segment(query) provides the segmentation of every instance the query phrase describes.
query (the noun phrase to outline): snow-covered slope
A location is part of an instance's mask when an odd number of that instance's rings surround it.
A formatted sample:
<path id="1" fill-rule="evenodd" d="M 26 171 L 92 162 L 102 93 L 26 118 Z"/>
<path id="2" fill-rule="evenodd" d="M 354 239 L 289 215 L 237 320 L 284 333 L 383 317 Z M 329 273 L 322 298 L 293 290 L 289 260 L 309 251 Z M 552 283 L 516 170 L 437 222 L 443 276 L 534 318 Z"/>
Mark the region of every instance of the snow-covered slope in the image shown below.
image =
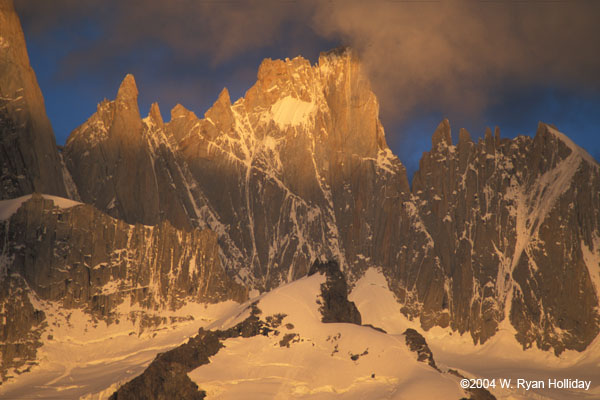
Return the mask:
<path id="1" fill-rule="evenodd" d="M 325 280 L 323 275 L 316 274 L 282 286 L 251 301 L 261 311 L 260 318 L 267 321 L 270 316 L 284 315 L 279 328 L 265 336 L 261 335 L 248 338 L 233 338 L 223 341 L 224 347 L 214 356 L 210 358 L 210 363 L 194 370 L 188 374 L 211 399 L 237 399 L 242 397 L 256 399 L 291 399 L 295 398 L 326 399 L 336 398 L 347 399 L 383 398 L 392 399 L 419 398 L 439 398 L 458 399 L 466 395 L 458 386 L 458 378 L 452 375 L 441 373 L 425 363 L 417 362 L 417 355 L 409 350 L 402 334 L 390 335 L 369 327 L 345 323 L 321 323 L 322 314 L 319 310 L 321 287 Z M 227 329 L 247 316 L 244 310 L 247 304 L 240 307 L 238 311 L 208 326 L 213 329 Z"/>
<path id="2" fill-rule="evenodd" d="M 598 337 L 584 352 L 566 351 L 558 357 L 534 347 L 523 352 L 522 346 L 515 338 L 516 330 L 506 320 L 500 325 L 498 333 L 483 345 L 475 345 L 468 334 L 460 334 L 436 327 L 422 333 L 433 353 L 437 364 L 442 370 L 455 369 L 470 378 L 496 379 L 497 387 L 488 389 L 499 399 L 515 400 L 528 399 L 585 399 L 600 398 L 600 383 L 597 378 L 600 371 L 600 341 Z M 389 334 L 397 335 L 409 328 L 418 328 L 418 321 L 411 321 L 397 311 L 403 306 L 397 301 L 381 271 L 372 268 L 358 281 L 349 298 L 354 301 L 362 315 L 363 322 L 384 328 Z M 554 379 L 577 379 L 591 381 L 590 390 L 562 389 L 554 389 L 548 388 L 527 390 L 517 385 L 517 379 L 548 381 Z M 503 389 L 498 381 L 503 378 L 512 380 L 512 389 Z"/>
<path id="3" fill-rule="evenodd" d="M 188 303 L 185 307 L 173 312 L 164 310 L 155 314 L 156 318 L 165 318 L 176 322 L 144 327 L 143 315 L 148 316 L 148 311 L 138 305 L 122 304 L 115 312 L 123 316 L 139 314 L 139 319 L 124 318 L 117 323 L 106 324 L 106 321 L 96 319 L 79 310 L 65 310 L 60 303 L 43 301 L 32 299 L 35 306 L 46 314 L 48 327 L 42 338 L 43 345 L 38 349 L 37 365 L 30 366 L 30 372 L 19 376 L 14 370 L 8 373 L 17 379 L 12 379 L 0 386 L 0 398 L 65 399 L 83 398 L 88 399 L 97 399 L 108 398 L 114 391 L 118 385 L 141 373 L 157 353 L 178 345 L 197 332 L 198 328 L 208 325 L 221 315 L 235 308 L 240 304 L 231 301 L 215 304 Z"/>

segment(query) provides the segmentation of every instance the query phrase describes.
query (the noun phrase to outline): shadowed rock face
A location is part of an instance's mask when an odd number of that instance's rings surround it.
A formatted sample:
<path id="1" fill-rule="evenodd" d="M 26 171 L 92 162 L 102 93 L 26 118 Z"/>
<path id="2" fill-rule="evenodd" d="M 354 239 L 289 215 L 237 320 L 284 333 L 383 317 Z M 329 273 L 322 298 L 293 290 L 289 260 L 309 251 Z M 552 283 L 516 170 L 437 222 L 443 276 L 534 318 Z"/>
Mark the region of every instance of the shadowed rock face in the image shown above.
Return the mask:
<path id="1" fill-rule="evenodd" d="M 473 144 L 467 131 L 461 130 L 457 147 L 439 137 L 449 138 L 449 124 L 445 120 L 434 134 L 433 149 L 424 155 L 413 181 L 413 192 L 421 219 L 432 238 L 434 260 L 444 272 L 444 281 L 435 284 L 438 292 L 445 293 L 444 307 L 436 306 L 441 314 L 446 307 L 450 314 L 450 326 L 461 332 L 470 332 L 475 342 L 483 342 L 493 335 L 504 318 L 508 318 L 518 332 L 517 338 L 526 348 L 535 343 L 538 347 L 559 353 L 566 348 L 582 350 L 595 338 L 599 331 L 598 306 L 598 283 L 600 247 L 600 176 L 598 164 L 586 153 L 553 128 L 541 123 L 534 138 L 500 139 L 498 129 L 494 135 L 488 130 L 483 141 Z"/>
<path id="2" fill-rule="evenodd" d="M 426 362 L 433 368 L 439 371 L 437 367 L 432 353 L 426 342 L 425 338 L 418 332 L 416 330 L 409 328 L 403 333 L 405 337 L 405 341 L 410 350 L 417 353 L 417 360 L 421 362 Z"/>
<path id="3" fill-rule="evenodd" d="M 30 65 L 23 33 L 11 0 L 0 0 L 0 200 L 17 197 L 36 191 L 65 197 L 76 196 L 68 192 L 64 182 L 63 167 L 58 153 L 52 128 L 46 114 L 43 98 L 35 74 Z"/>
<path id="4" fill-rule="evenodd" d="M 132 226 L 103 214 L 90 205 L 81 205 L 62 210 L 39 195 L 34 195 L 9 220 L 0 222 L 0 238 L 3 276 L 0 299 L 3 306 L 0 342 L 7 351 L 3 351 L 3 372 L 14 364 L 11 360 L 20 357 L 21 366 L 35 359 L 35 349 L 39 340 L 38 328 L 43 328 L 44 314 L 31 304 L 32 298 L 60 303 L 65 309 L 79 308 L 108 323 L 130 316 L 116 313 L 116 307 L 124 302 L 138 305 L 147 310 L 150 317 L 145 323 L 151 325 L 155 310 L 167 309 L 176 310 L 188 301 L 215 302 L 231 299 L 241 302 L 247 298 L 247 289 L 229 279 L 219 262 L 217 236 L 208 230 L 185 232 L 177 230 L 166 221 L 154 227 L 138 225 Z M 131 316 L 144 319 L 144 315 Z"/>
<path id="5" fill-rule="evenodd" d="M 0 234 L 0 243 L 4 244 L 3 253 L 11 261 L 6 268 L 6 274 L 18 273 L 25 279 L 32 290 L 43 300 L 60 301 L 67 308 L 81 308 L 106 316 L 110 315 L 113 307 L 128 298 L 134 303 L 149 308 L 156 306 L 176 309 L 189 299 L 214 302 L 228 299 L 245 300 L 246 291 L 227 277 L 220 265 L 216 235 L 208 230 L 186 232 L 178 231 L 166 221 L 154 227 L 138 225 L 133 226 L 107 216 L 88 204 L 60 210 L 50 201 L 35 195 L 22 206 L 10 220 L 3 223 L 5 228 Z"/>

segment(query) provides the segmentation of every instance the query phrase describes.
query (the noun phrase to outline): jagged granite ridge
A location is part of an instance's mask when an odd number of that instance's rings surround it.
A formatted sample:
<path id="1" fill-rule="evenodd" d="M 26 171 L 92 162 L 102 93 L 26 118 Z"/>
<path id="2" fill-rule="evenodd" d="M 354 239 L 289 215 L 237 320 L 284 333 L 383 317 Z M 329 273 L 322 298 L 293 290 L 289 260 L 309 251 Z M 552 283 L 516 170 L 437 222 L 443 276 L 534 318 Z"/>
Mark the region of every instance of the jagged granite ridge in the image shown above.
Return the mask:
<path id="1" fill-rule="evenodd" d="M 449 121 L 443 121 L 432 136 L 432 150 L 424 154 L 410 189 L 404 167 L 388 148 L 378 116 L 378 104 L 354 52 L 346 48 L 322 54 L 314 67 L 306 59 L 266 60 L 260 66 L 256 83 L 243 97 L 232 104 L 226 88 L 202 120 L 179 104 L 171 112 L 171 120 L 165 124 L 156 105 L 143 121 L 137 110 L 135 82 L 128 75 L 114 102 L 102 102 L 97 113 L 71 135 L 64 155 L 82 192 L 101 209 L 132 222 L 167 220 L 179 227 L 208 227 L 218 233 L 223 266 L 247 286 L 265 291 L 305 275 L 312 259 L 337 259 L 350 284 L 370 265 L 380 266 L 402 305 L 403 314 L 419 319 L 424 330 L 437 325 L 471 335 L 475 343 L 483 343 L 494 335 L 502 321 L 511 320 L 521 344 L 560 352 L 566 349 L 583 350 L 598 334 L 600 324 L 597 311 L 600 280 L 595 262 L 600 256 L 600 234 L 597 163 L 557 130 L 542 123 L 535 138 L 500 139 L 499 130 L 486 132 L 484 139 L 475 144 L 466 130 L 460 130 L 458 144 L 453 146 Z M 101 177 L 102 185 L 91 184 L 88 166 L 102 164 L 105 153 L 126 151 L 113 143 L 132 146 L 136 162 L 126 161 L 139 169 L 117 167 Z M 127 210 L 126 203 L 135 204 L 142 190 L 131 187 L 132 177 L 151 186 L 143 185 L 152 205 L 137 216 Z M 104 195 L 102 187 L 115 187 L 133 200 L 124 201 Z M 546 294 L 566 279 L 573 284 L 556 299 Z M 552 251 L 548 246 L 557 242 L 565 242 Z M 551 258 L 543 254 L 548 250 L 557 253 Z M 173 200 L 160 200 L 160 193 Z M 574 308 L 583 303 L 583 313 Z M 569 215 L 569 223 L 558 222 Z"/>
<path id="2" fill-rule="evenodd" d="M 534 138 L 520 136 L 514 139 L 501 139 L 497 128 L 494 135 L 488 129 L 483 140 L 473 143 L 468 132 L 461 130 L 458 144 L 437 140 L 441 135 L 449 138 L 450 126 L 445 120 L 434 134 L 432 151 L 424 154 L 414 178 L 412 191 L 419 215 L 432 239 L 432 256 L 444 275 L 444 281 L 432 283 L 445 296 L 442 302 L 435 305 L 440 316 L 449 313 L 450 326 L 461 333 L 469 331 L 475 342 L 484 342 L 496 332 L 501 321 L 508 317 L 517 331 L 517 339 L 527 348 L 534 343 L 541 349 L 553 349 L 557 354 L 566 349 L 583 350 L 598 334 L 600 325 L 598 316 L 600 235 L 600 170 L 595 160 L 551 126 L 541 123 Z"/>
<path id="3" fill-rule="evenodd" d="M 210 228 L 218 233 L 224 265 L 244 282 L 261 290 L 267 290 L 306 274 L 315 258 L 338 259 L 343 267 L 354 264 L 357 273 L 371 262 L 381 263 L 390 257 L 391 240 L 397 228 L 390 223 L 387 212 L 400 213 L 401 197 L 409 192 L 405 169 L 387 147 L 378 117 L 378 104 L 355 54 L 350 50 L 322 53 L 315 67 L 301 57 L 290 60 L 264 60 L 259 69 L 257 83 L 240 99 L 232 104 L 227 91 L 223 90 L 213 107 L 201 119 L 178 104 L 171 112 L 171 121 L 165 124 L 150 116 L 143 120 L 142 137 L 135 140 L 137 152 L 151 155 L 155 168 L 137 158 L 136 172 L 142 182 L 155 182 L 156 186 L 146 191 L 151 204 L 157 193 L 174 190 L 191 225 Z M 98 112 L 72 134 L 65 149 L 65 158 L 85 201 L 90 201 L 115 216 L 134 222 L 163 218 L 180 227 L 180 213 L 166 207 L 173 202 L 157 201 L 159 212 L 135 218 L 125 211 L 118 210 L 119 196 L 114 201 L 103 193 L 104 187 L 120 187 L 120 177 L 128 173 L 123 167 L 102 175 L 103 185 L 96 185 L 96 175 L 86 166 L 96 165 L 114 142 L 138 135 L 136 130 L 116 129 L 112 116 L 100 127 L 99 121 L 112 113 L 107 110 L 120 102 L 118 94 L 116 102 L 102 103 Z M 140 117 L 136 115 L 129 118 L 136 127 Z M 166 156 L 156 154 L 155 148 L 164 148 Z M 375 202 L 372 192 L 384 202 Z M 132 191 L 124 183 L 122 191 Z M 167 169 L 159 162 L 170 162 Z M 165 181 L 158 176 L 174 177 Z"/>

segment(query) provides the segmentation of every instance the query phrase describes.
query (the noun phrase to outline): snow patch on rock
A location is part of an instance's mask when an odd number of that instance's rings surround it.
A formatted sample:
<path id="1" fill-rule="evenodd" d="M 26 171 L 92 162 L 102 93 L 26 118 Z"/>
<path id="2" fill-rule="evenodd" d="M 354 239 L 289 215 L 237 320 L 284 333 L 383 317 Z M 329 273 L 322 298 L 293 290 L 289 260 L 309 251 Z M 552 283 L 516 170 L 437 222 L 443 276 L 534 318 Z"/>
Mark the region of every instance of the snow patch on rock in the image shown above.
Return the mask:
<path id="1" fill-rule="evenodd" d="M 12 215 L 16 213 L 23 203 L 29 200 L 32 196 L 31 194 L 12 199 L 0 201 L 0 220 L 8 220 Z M 52 200 L 56 206 L 62 209 L 70 208 L 82 204 L 82 203 L 72 200 L 56 196 L 48 195 L 45 194 L 41 196 L 48 200 Z"/>
<path id="2" fill-rule="evenodd" d="M 313 114 L 317 108 L 314 102 L 308 102 L 289 96 L 279 99 L 271 108 L 271 113 L 274 121 L 281 130 L 291 126 L 293 127 L 305 124 Z"/>

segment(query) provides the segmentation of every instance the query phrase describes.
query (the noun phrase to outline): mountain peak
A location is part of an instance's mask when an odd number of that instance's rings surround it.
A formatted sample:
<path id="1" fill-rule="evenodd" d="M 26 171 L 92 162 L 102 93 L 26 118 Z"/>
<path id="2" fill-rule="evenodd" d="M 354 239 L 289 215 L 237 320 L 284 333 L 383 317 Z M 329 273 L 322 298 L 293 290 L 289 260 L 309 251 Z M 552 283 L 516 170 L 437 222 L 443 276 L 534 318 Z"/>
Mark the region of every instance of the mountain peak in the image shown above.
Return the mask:
<path id="1" fill-rule="evenodd" d="M 134 76 L 131 74 L 127 74 L 123 80 L 118 90 L 116 99 L 124 101 L 133 100 L 137 100 L 138 95 L 138 91 Z"/>
<path id="2" fill-rule="evenodd" d="M 466 129 L 462 128 L 459 131 L 459 144 L 464 143 L 472 142 L 471 136 L 469 132 Z"/>
<path id="3" fill-rule="evenodd" d="M 448 119 L 444 119 L 438 126 L 435 131 L 432 137 L 432 145 L 434 149 L 439 145 L 437 144 L 444 143 L 449 146 L 452 145 L 451 132 L 450 124 Z"/>
<path id="4" fill-rule="evenodd" d="M 215 104 L 217 104 L 228 107 L 231 106 L 231 102 L 230 95 L 227 88 L 223 88 L 219 95 Z"/>
<path id="5" fill-rule="evenodd" d="M 298 56 L 291 59 L 287 58 L 284 60 L 267 58 L 262 61 L 259 67 L 257 75 L 258 81 L 268 83 L 289 79 L 290 71 L 301 69 L 304 68 L 309 70 L 311 66 L 309 61 L 301 56 Z"/>
<path id="6" fill-rule="evenodd" d="M 149 116 L 153 122 L 160 126 L 163 126 L 164 124 L 158 103 L 154 102 L 150 107 Z"/>
<path id="7" fill-rule="evenodd" d="M 64 184 L 64 172 L 61 165 L 51 124 L 47 116 L 43 96 L 39 87 L 35 73 L 31 67 L 24 36 L 18 15 L 15 11 L 12 0 L 0 0 L 0 153 L 0 183 L 0 199 L 15 197 L 36 191 L 65 197 L 69 195 Z"/>
<path id="8" fill-rule="evenodd" d="M 179 103 L 175 105 L 171 111 L 171 122 L 175 119 L 184 117 L 197 119 L 195 113 L 189 110 Z"/>
<path id="9" fill-rule="evenodd" d="M 219 94 L 218 98 L 211 108 L 207 110 L 204 116 L 211 121 L 212 124 L 222 131 L 228 132 L 234 124 L 234 119 L 231 107 L 230 95 L 226 87 Z"/>
<path id="10" fill-rule="evenodd" d="M 541 121 L 539 123 L 534 141 L 547 142 L 547 140 L 551 138 L 554 142 L 563 144 L 562 149 L 559 147 L 560 155 L 565 159 L 568 155 L 565 151 L 566 147 L 572 152 L 579 155 L 580 157 L 593 165 L 598 165 L 597 161 L 582 148 L 575 144 L 571 139 L 561 132 L 552 124 L 548 124 Z"/>

